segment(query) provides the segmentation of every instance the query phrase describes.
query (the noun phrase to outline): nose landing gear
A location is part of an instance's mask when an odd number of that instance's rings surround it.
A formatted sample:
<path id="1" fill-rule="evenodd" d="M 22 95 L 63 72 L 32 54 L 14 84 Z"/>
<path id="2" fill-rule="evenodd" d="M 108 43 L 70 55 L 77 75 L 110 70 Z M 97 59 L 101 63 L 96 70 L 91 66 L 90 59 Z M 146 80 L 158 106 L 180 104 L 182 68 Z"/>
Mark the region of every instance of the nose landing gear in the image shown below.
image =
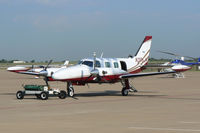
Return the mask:
<path id="1" fill-rule="evenodd" d="M 67 82 L 67 92 L 69 97 L 73 97 L 74 95 L 74 90 L 73 86 L 71 82 Z"/>

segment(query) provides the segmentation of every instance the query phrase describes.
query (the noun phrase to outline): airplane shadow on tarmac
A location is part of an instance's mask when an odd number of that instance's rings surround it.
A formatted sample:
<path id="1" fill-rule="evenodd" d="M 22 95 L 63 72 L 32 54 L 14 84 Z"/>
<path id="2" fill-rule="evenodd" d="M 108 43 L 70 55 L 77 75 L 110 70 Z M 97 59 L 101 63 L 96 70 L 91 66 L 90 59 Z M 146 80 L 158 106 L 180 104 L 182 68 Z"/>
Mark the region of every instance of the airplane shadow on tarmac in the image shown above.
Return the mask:
<path id="1" fill-rule="evenodd" d="M 108 90 L 110 91 L 98 92 L 90 92 L 74 94 L 76 95 L 73 97 L 77 98 L 76 97 L 78 98 L 79 97 L 93 97 L 108 96 L 118 96 L 122 97 L 121 92 L 119 91 L 112 91 Z M 140 91 L 136 93 L 131 93 L 127 96 L 130 97 L 154 97 L 167 96 L 165 95 L 153 95 L 155 94 L 150 95 L 140 94 L 143 93 L 155 93 L 157 92 L 149 91 Z"/>
<path id="2" fill-rule="evenodd" d="M 77 100 L 79 99 L 77 98 L 84 97 L 104 97 L 108 96 L 119 97 L 124 97 L 121 95 L 121 91 L 109 90 L 106 91 L 95 92 L 91 92 L 77 93 L 76 93 L 73 98 Z M 136 93 L 128 93 L 130 94 L 126 97 L 143 97 L 156 98 L 157 96 L 157 98 L 161 97 L 166 96 L 168 95 L 163 95 L 147 94 L 150 93 L 158 93 L 154 91 L 140 91 Z M 0 93 L 0 95 L 10 96 L 14 96 L 15 98 L 16 93 Z M 27 98 L 23 98 L 26 99 L 38 99 L 34 97 L 25 97 Z"/>
<path id="3" fill-rule="evenodd" d="M 158 93 L 154 91 L 140 91 L 136 93 L 130 93 L 127 97 L 144 98 L 153 98 L 164 99 L 179 100 L 200 100 L 200 98 L 193 98 L 189 97 L 175 96 L 166 95 L 158 94 L 157 95 L 154 93 Z M 124 97 L 122 96 L 120 91 L 105 91 L 103 92 L 91 92 L 81 93 L 75 94 L 74 99 L 77 99 L 77 101 L 79 97 L 94 97 L 107 96 Z M 152 93 L 153 94 L 148 94 L 148 93 Z"/>

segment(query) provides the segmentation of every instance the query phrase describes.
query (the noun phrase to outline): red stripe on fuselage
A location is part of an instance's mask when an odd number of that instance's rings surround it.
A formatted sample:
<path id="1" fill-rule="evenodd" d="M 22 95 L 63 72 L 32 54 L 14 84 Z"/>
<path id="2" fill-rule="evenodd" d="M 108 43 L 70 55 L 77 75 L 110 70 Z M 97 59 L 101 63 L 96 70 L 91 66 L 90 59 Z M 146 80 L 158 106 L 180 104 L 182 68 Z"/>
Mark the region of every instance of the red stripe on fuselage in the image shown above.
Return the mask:
<path id="1" fill-rule="evenodd" d="M 120 74 L 116 75 L 111 75 L 105 76 L 101 76 L 101 81 L 99 82 L 100 81 L 96 81 L 93 79 L 97 77 L 89 77 L 91 78 L 87 77 L 75 78 L 71 79 L 55 80 L 51 77 L 48 77 L 48 80 L 51 81 L 61 81 L 66 82 L 64 81 L 69 81 L 73 83 L 73 85 L 84 85 L 88 83 L 113 83 L 120 82 L 121 80 L 120 76 L 122 75 L 126 75 L 124 74 Z M 143 69 L 146 69 L 142 67 L 138 69 L 129 73 L 125 73 L 128 74 L 132 74 L 141 72 Z"/>
<path id="2" fill-rule="evenodd" d="M 182 69 L 173 69 L 174 71 L 179 72 L 183 72 L 191 69 L 191 66 L 190 68 Z"/>

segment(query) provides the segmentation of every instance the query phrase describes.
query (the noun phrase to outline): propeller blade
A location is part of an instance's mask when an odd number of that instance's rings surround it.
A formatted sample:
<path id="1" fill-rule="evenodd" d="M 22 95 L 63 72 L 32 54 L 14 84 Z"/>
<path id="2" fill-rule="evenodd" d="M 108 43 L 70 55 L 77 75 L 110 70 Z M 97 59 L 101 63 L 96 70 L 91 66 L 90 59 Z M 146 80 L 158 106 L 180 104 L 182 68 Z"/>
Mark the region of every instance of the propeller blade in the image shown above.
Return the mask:
<path id="1" fill-rule="evenodd" d="M 171 55 L 176 56 L 182 57 L 180 56 L 185 57 L 191 59 L 196 60 L 196 58 L 188 56 L 184 56 L 176 54 L 169 52 L 162 51 L 158 51 L 158 52 Z"/>
<path id="2" fill-rule="evenodd" d="M 34 69 L 34 65 L 31 66 L 31 71 L 33 72 Z"/>
<path id="3" fill-rule="evenodd" d="M 88 78 L 83 81 L 86 82 L 94 75 L 91 74 Z"/>
<path id="4" fill-rule="evenodd" d="M 47 65 L 44 70 L 46 71 L 49 66 L 52 62 L 54 60 L 50 60 L 48 64 Z"/>
<path id="5" fill-rule="evenodd" d="M 187 56 L 183 56 L 185 57 L 196 61 L 197 59 L 193 57 Z"/>
<path id="6" fill-rule="evenodd" d="M 158 51 L 158 52 L 171 55 L 176 56 L 180 56 L 180 55 L 169 52 L 162 51 Z"/>

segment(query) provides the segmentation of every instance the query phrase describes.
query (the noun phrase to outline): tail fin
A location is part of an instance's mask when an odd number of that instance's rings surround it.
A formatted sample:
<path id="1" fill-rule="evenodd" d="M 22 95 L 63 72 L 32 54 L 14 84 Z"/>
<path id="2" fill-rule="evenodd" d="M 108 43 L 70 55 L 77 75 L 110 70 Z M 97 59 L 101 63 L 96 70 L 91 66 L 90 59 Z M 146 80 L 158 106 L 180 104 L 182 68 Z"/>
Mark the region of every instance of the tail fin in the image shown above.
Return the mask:
<path id="1" fill-rule="evenodd" d="M 148 62 L 150 51 L 152 40 L 152 36 L 146 36 L 144 40 L 138 50 L 136 54 L 135 53 L 136 60 L 138 63 L 139 61 L 141 65 L 144 65 L 148 63 Z"/>
<path id="2" fill-rule="evenodd" d="M 140 46 L 137 52 L 136 53 L 134 59 L 135 57 L 135 62 L 136 62 L 134 66 L 133 66 L 129 69 L 128 70 L 129 73 L 137 73 L 141 71 L 143 66 L 147 64 L 148 62 L 150 51 L 152 40 L 152 36 L 146 36 L 144 40 Z"/>

